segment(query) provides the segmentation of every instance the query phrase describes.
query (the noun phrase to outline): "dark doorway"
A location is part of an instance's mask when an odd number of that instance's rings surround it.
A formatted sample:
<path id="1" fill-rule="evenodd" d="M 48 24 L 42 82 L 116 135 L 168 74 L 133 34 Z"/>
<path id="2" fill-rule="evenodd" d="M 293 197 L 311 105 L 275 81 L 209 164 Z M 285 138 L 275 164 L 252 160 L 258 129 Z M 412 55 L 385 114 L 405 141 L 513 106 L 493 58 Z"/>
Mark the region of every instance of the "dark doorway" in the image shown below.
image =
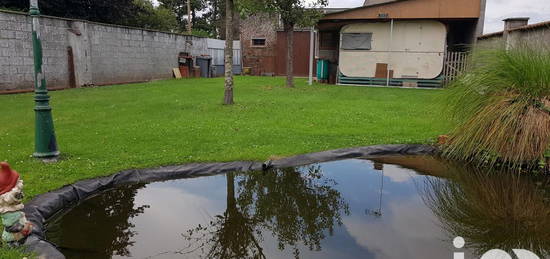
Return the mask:
<path id="1" fill-rule="evenodd" d="M 67 49 L 68 55 L 68 68 L 69 80 L 69 84 L 70 88 L 76 88 L 76 78 L 75 69 L 74 56 L 72 47 L 69 46 Z"/>

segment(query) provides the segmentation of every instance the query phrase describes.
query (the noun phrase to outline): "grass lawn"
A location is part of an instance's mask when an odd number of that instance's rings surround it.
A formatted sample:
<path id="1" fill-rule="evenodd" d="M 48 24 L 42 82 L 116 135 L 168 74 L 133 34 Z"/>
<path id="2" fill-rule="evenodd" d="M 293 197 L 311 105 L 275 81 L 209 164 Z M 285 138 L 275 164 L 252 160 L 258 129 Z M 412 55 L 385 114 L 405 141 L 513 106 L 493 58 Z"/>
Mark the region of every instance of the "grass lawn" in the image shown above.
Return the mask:
<path id="1" fill-rule="evenodd" d="M 51 92 L 56 131 L 62 157 L 58 163 L 45 164 L 30 157 L 34 150 L 34 118 L 32 94 L 1 96 L 0 159 L 7 161 L 23 176 L 27 200 L 37 195 L 83 179 L 107 175 L 131 168 L 144 168 L 193 162 L 248 160 L 263 161 L 271 157 L 279 157 L 346 147 L 401 143 L 429 143 L 439 135 L 447 132 L 449 128 L 442 115 L 440 101 L 443 91 L 435 90 L 401 89 L 321 85 L 307 86 L 305 79 L 298 79 L 296 89 L 285 88 L 283 78 L 253 77 L 237 77 L 235 90 L 236 106 L 223 106 L 223 78 L 156 81 L 149 83 Z M 15 250 L 0 249 L 0 258 L 21 258 L 22 254 Z"/>
<path id="2" fill-rule="evenodd" d="M 346 147 L 401 143 L 427 143 L 450 129 L 441 114 L 440 100 L 443 90 L 400 89 L 323 85 L 307 86 L 305 79 L 298 79 L 296 89 L 283 88 L 283 78 L 253 77 L 238 77 L 236 81 L 234 106 L 223 106 L 223 78 L 156 81 L 149 83 L 51 92 L 53 112 L 58 141 L 62 156 L 58 163 L 45 164 L 32 158 L 34 134 L 33 94 L 1 96 L 0 159 L 8 161 L 22 175 L 28 200 L 34 196 L 83 179 L 107 175 L 126 169 L 211 161 L 257 160 Z"/>

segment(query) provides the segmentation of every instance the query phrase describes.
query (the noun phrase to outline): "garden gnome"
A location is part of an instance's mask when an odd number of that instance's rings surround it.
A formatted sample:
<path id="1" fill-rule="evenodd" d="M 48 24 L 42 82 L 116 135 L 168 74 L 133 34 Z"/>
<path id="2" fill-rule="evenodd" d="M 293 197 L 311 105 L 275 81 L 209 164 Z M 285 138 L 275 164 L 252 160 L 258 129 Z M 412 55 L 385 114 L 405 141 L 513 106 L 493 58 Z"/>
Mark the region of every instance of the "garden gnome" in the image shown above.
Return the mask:
<path id="1" fill-rule="evenodd" d="M 2 235 L 2 240 L 10 246 L 16 246 L 21 244 L 25 241 L 26 237 L 30 235 L 32 231 L 32 224 L 26 219 L 25 214 L 21 211 L 25 206 L 22 204 L 23 194 L 22 190 L 23 186 L 23 181 L 19 179 L 19 174 L 15 171 L 11 169 L 9 164 L 5 162 L 0 162 L 0 215 L 4 229 Z"/>

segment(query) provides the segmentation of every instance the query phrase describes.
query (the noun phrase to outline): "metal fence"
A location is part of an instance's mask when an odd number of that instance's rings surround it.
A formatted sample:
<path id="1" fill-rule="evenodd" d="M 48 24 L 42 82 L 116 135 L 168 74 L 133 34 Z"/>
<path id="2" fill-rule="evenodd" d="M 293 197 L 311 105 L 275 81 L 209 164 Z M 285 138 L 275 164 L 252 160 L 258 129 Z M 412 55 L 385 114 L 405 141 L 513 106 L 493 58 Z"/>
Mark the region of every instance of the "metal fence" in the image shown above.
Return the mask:
<path id="1" fill-rule="evenodd" d="M 208 39 L 208 48 L 209 54 L 212 58 L 212 63 L 214 76 L 224 76 L 225 65 L 224 60 L 225 62 L 224 48 L 225 50 L 225 41 L 223 40 L 212 39 Z M 233 60 L 233 68 L 234 74 L 242 74 L 242 53 L 240 41 L 234 41 Z"/>

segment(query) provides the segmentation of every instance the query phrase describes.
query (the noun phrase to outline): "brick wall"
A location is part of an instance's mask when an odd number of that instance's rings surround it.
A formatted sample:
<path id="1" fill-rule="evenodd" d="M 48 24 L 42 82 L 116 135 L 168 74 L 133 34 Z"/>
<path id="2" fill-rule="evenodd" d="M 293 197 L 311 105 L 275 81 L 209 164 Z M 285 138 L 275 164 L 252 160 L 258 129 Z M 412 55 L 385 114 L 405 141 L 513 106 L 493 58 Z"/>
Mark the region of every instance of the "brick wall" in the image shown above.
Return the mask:
<path id="1" fill-rule="evenodd" d="M 252 75 L 259 75 L 276 72 L 275 64 L 277 37 L 277 17 L 265 14 L 262 14 L 253 16 L 241 21 L 241 41 L 243 60 L 243 67 L 252 67 Z M 266 39 L 266 45 L 262 47 L 256 47 L 252 46 L 252 38 L 261 39 Z"/>
<path id="2" fill-rule="evenodd" d="M 29 16 L 0 12 L 0 90 L 22 89 L 33 88 L 33 61 L 31 35 L 31 20 Z M 67 65 L 67 55 L 66 46 L 67 36 L 64 27 L 65 21 L 61 20 L 47 19 L 43 19 L 41 25 L 43 41 L 45 72 L 51 85 L 57 85 L 64 86 L 68 84 Z"/>
<path id="3" fill-rule="evenodd" d="M 177 57 L 180 52 L 187 52 L 194 56 L 208 54 L 206 38 L 201 38 L 177 34 L 95 23 L 84 21 L 51 17 L 40 18 L 44 53 L 45 73 L 49 87 L 69 87 L 71 74 L 68 67 L 71 61 L 74 65 L 74 76 L 77 86 L 110 84 L 145 81 L 172 77 L 171 69 L 177 66 Z M 33 64 L 31 38 L 31 18 L 26 14 L 0 11 L 0 91 L 13 90 L 27 90 L 33 88 Z M 72 48 L 73 60 L 69 60 L 68 47 Z"/>

